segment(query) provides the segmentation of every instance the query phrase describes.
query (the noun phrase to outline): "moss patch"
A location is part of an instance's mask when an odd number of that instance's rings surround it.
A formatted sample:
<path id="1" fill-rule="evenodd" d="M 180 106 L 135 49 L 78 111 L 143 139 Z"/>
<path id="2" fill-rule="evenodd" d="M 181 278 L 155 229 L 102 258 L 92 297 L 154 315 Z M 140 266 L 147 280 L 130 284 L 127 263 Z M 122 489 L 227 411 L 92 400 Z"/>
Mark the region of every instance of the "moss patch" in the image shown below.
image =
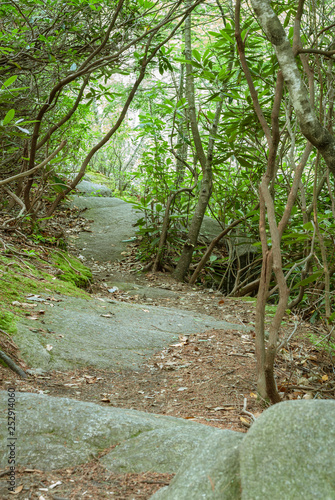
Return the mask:
<path id="1" fill-rule="evenodd" d="M 63 274 L 59 276 L 60 280 L 71 283 L 77 287 L 84 288 L 88 286 L 92 278 L 92 274 L 90 269 L 83 265 L 81 261 L 72 256 L 70 256 L 64 252 L 58 251 L 52 254 L 52 259 L 58 269 L 61 270 Z"/>
<path id="2" fill-rule="evenodd" d="M 0 329 L 5 330 L 8 334 L 12 334 L 16 333 L 17 329 L 15 325 L 15 317 L 13 313 L 6 311 L 0 311 Z"/>
<path id="3" fill-rule="evenodd" d="M 21 257 L 18 261 L 15 256 L 8 256 L 0 255 L 0 301 L 1 305 L 0 318 L 0 328 L 9 333 L 15 333 L 16 329 L 15 324 L 16 320 L 25 315 L 29 311 L 20 305 L 12 302 L 26 302 L 27 294 L 40 294 L 44 293 L 55 294 L 59 294 L 84 298 L 89 300 L 90 296 L 83 290 L 77 287 L 74 283 L 77 281 L 83 286 L 91 276 L 91 272 L 79 261 L 73 257 L 69 257 L 64 253 L 72 266 L 76 268 L 78 261 L 81 266 L 85 268 L 85 277 L 77 280 L 73 279 L 68 281 L 59 279 L 52 274 L 56 267 L 36 257 L 35 259 L 25 259 Z M 63 274 L 60 278 L 64 278 Z"/>
<path id="4" fill-rule="evenodd" d="M 116 189 L 115 188 L 115 184 L 113 180 L 105 175 L 95 171 L 91 170 L 87 171 L 87 176 L 91 181 L 92 182 L 100 184 L 105 186 L 112 190 Z"/>

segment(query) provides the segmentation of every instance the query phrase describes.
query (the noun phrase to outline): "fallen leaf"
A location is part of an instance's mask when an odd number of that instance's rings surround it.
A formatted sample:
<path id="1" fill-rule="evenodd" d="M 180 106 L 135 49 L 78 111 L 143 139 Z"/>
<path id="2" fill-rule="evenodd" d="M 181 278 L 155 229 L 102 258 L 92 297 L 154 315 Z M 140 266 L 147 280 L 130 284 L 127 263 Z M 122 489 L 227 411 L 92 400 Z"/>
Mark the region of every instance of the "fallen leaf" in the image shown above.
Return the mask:
<path id="1" fill-rule="evenodd" d="M 249 427 L 250 427 L 250 421 L 246 418 L 241 416 L 240 419 L 241 422 L 244 426 Z"/>
<path id="2" fill-rule="evenodd" d="M 22 490 L 23 489 L 23 485 L 18 486 L 17 489 L 16 487 L 14 491 L 9 491 L 9 493 L 15 495 L 19 494 Z"/>
<path id="3" fill-rule="evenodd" d="M 258 399 L 257 398 L 257 394 L 252 392 L 250 394 L 251 399 L 252 398 Z"/>
<path id="4" fill-rule="evenodd" d="M 42 302 L 44 302 L 48 299 L 41 298 L 41 297 L 37 295 L 35 296 L 27 296 L 27 299 L 31 301 Z"/>
<path id="5" fill-rule="evenodd" d="M 217 407 L 212 409 L 215 411 L 220 411 L 229 410 L 233 410 L 237 407 L 229 406 L 227 407 Z"/>
<path id="6" fill-rule="evenodd" d="M 110 403 L 111 402 L 109 398 L 103 398 L 99 401 L 106 403 Z"/>
<path id="7" fill-rule="evenodd" d="M 323 374 L 322 379 L 323 382 L 328 381 L 329 378 L 328 375 L 324 375 Z"/>
<path id="8" fill-rule="evenodd" d="M 86 379 L 86 383 L 88 384 L 92 384 L 97 382 L 97 380 L 95 379 Z"/>
<path id="9" fill-rule="evenodd" d="M 225 301 L 223 300 L 221 300 L 217 303 L 220 305 L 225 303 Z"/>

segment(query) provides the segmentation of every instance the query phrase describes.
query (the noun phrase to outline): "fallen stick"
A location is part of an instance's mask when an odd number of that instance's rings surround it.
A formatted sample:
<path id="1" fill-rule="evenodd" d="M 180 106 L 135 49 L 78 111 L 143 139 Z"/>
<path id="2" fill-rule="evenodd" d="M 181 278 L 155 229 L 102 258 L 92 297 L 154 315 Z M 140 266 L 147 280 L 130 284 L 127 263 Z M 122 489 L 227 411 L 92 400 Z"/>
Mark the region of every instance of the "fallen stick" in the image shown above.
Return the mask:
<path id="1" fill-rule="evenodd" d="M 27 374 L 18 366 L 17 366 L 11 358 L 1 350 L 0 351 L 0 359 L 4 361 L 10 369 L 16 373 L 21 377 L 23 378 L 27 378 Z"/>

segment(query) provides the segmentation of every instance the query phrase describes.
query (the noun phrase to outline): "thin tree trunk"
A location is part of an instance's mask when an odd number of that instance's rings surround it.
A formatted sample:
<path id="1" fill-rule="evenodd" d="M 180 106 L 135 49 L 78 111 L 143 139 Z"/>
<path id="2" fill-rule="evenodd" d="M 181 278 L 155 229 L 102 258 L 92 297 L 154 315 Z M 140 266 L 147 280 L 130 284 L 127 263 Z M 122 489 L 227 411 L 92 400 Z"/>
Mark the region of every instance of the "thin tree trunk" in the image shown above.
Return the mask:
<path id="1" fill-rule="evenodd" d="M 192 134 L 196 153 L 200 163 L 203 177 L 201 183 L 200 192 L 194 215 L 191 222 L 186 242 L 185 243 L 179 260 L 174 273 L 175 278 L 182 281 L 188 271 L 202 223 L 212 192 L 212 166 L 214 142 L 221 113 L 222 107 L 222 100 L 217 104 L 215 116 L 213 122 L 208 145 L 207 156 L 205 155 L 198 127 L 195 107 L 194 86 L 193 69 L 191 64 L 186 64 L 186 94 L 188 105 L 188 111 Z M 185 40 L 185 58 L 190 61 L 192 57 L 191 32 L 191 15 L 189 15 L 185 22 L 185 28 L 184 32 Z"/>

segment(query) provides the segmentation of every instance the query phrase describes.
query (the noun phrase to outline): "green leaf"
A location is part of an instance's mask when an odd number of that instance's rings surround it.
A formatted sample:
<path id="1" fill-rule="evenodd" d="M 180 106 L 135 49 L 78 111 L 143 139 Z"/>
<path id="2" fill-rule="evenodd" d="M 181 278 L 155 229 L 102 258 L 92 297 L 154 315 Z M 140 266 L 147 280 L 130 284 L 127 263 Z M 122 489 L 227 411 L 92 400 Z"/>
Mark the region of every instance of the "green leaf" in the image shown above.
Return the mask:
<path id="1" fill-rule="evenodd" d="M 186 102 L 186 98 L 183 97 L 183 98 L 178 101 L 176 105 L 177 108 L 184 106 L 184 105 Z"/>
<path id="2" fill-rule="evenodd" d="M 195 49 L 193 49 L 192 52 L 192 54 L 198 62 L 201 62 L 201 56 L 199 52 Z"/>
<path id="3" fill-rule="evenodd" d="M 288 12 L 284 21 L 284 24 L 283 25 L 285 29 L 288 25 L 290 21 L 291 15 L 291 11 L 288 11 Z"/>
<path id="4" fill-rule="evenodd" d="M 8 111 L 3 121 L 3 125 L 7 125 L 14 117 L 15 113 L 15 111 L 16 110 L 12 109 Z"/>
<path id="5" fill-rule="evenodd" d="M 304 224 L 303 227 L 306 230 L 310 230 L 314 231 L 314 228 L 312 222 L 308 222 Z"/>
<path id="6" fill-rule="evenodd" d="M 11 84 L 15 82 L 18 76 L 19 75 L 14 75 L 12 76 L 4 82 L 3 86 L 1 87 L 7 87 L 11 85 Z"/>
<path id="7" fill-rule="evenodd" d="M 308 284 L 317 280 L 324 272 L 325 271 L 321 270 L 313 274 L 307 278 L 297 283 L 293 288 L 294 289 L 298 288 L 298 287 L 307 285 Z"/>
<path id="8" fill-rule="evenodd" d="M 220 30 L 220 32 L 221 36 L 231 43 L 231 44 L 235 45 L 235 43 L 233 39 L 223 30 Z"/>
<path id="9" fill-rule="evenodd" d="M 207 70 L 206 70 L 202 72 L 201 76 L 207 79 L 212 81 L 213 80 L 215 79 L 215 75 L 209 71 Z"/>
<path id="10" fill-rule="evenodd" d="M 246 167 L 250 169 L 252 168 L 252 164 L 247 161 L 243 158 L 239 156 L 235 158 L 237 159 L 237 160 L 241 166 Z"/>

